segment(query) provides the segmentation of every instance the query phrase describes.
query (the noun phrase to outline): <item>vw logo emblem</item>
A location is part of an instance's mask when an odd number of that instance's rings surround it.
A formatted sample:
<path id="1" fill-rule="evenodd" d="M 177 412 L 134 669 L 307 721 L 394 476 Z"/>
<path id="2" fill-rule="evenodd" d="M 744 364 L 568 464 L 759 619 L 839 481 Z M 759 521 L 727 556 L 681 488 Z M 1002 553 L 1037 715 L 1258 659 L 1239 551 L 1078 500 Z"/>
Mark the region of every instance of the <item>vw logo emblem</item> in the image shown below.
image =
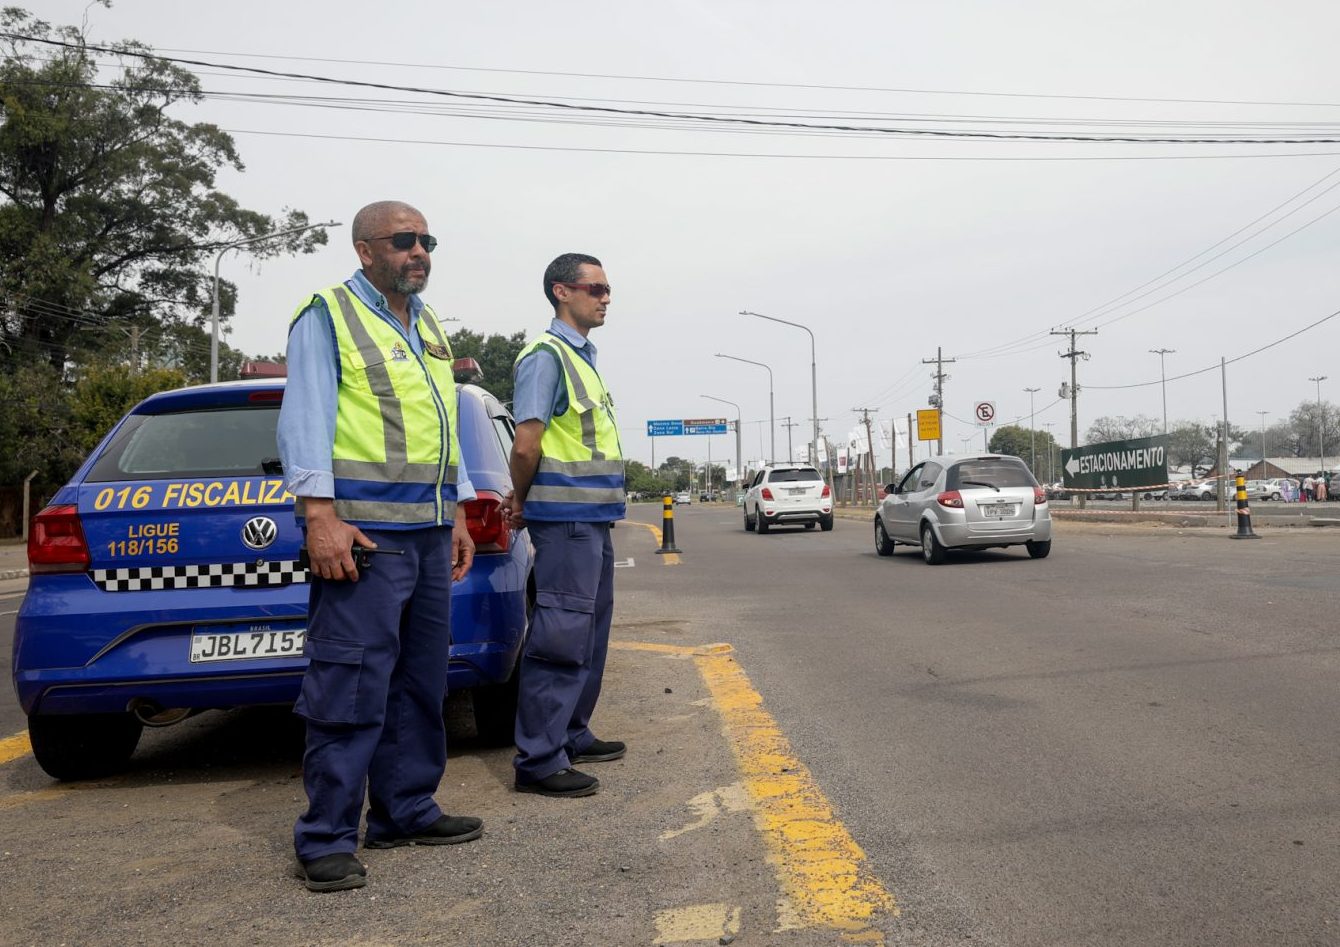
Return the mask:
<path id="1" fill-rule="evenodd" d="M 270 546 L 275 540 L 277 536 L 277 527 L 275 521 L 265 516 L 257 516 L 248 520 L 242 529 L 241 536 L 243 543 L 252 550 L 262 550 Z"/>

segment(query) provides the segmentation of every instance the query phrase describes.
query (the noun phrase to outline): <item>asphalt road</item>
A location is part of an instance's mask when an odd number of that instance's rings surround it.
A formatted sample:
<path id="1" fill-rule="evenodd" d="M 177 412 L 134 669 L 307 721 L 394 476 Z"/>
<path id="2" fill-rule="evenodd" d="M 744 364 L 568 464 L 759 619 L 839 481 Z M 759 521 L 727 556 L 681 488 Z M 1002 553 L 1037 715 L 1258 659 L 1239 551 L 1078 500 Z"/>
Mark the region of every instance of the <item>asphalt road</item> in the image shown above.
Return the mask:
<path id="1" fill-rule="evenodd" d="M 778 720 L 903 908 L 900 929 L 999 944 L 1266 944 L 1340 944 L 1340 762 L 1340 670 L 1335 629 L 1340 609 L 1340 533 L 1278 528 L 1257 541 L 1231 542 L 1224 531 L 1063 524 L 1049 560 L 1032 561 L 1021 550 L 964 554 L 941 567 L 926 567 L 910 548 L 887 560 L 874 555 L 868 523 L 839 521 L 836 531 L 743 532 L 737 511 L 688 506 L 676 513 L 677 543 L 686 553 L 673 578 L 680 594 L 666 595 L 656 571 L 632 570 L 623 585 L 624 601 L 651 602 L 732 643 Z"/>
<path id="2" fill-rule="evenodd" d="M 1340 612 L 1340 532 L 1274 528 L 1254 542 L 1231 542 L 1224 531 L 1063 523 L 1050 559 L 1035 562 L 1018 550 L 967 554 L 928 568 L 910 548 L 887 560 L 874 555 L 867 522 L 840 520 L 834 531 L 743 532 L 735 507 L 693 505 L 675 512 L 679 557 L 655 556 L 652 530 L 630 522 L 616 529 L 618 600 L 608 687 L 595 723 L 602 736 L 629 739 L 630 757 L 598 771 L 607 788 L 589 800 L 538 800 L 509 792 L 507 754 L 474 746 L 467 725 L 454 731 L 443 804 L 485 816 L 489 834 L 460 850 L 368 853 L 373 882 L 361 892 L 314 899 L 285 876 L 286 831 L 297 811 L 298 737 L 285 715 L 268 712 L 209 714 L 147 737 L 129 775 L 71 791 L 50 782 L 28 757 L 0 767 L 0 873 L 12 878 L 0 909 L 0 943 L 267 942 L 716 944 L 696 923 L 719 909 L 738 944 L 807 945 L 841 942 L 833 930 L 787 929 L 785 860 L 763 842 L 767 825 L 738 790 L 747 759 L 731 736 L 728 710 L 690 647 L 725 641 L 796 758 L 776 757 L 778 775 L 806 767 L 823 796 L 897 906 L 872 923 L 890 944 L 1111 945 L 1332 945 L 1340 943 L 1340 762 L 1340 670 L 1333 618 Z M 22 728 L 12 696 L 0 701 L 0 737 Z M 641 504 L 633 518 L 658 526 L 660 510 Z M 0 613 L 17 601 L 0 588 Z M 14 616 L 0 615 L 4 645 Z"/>

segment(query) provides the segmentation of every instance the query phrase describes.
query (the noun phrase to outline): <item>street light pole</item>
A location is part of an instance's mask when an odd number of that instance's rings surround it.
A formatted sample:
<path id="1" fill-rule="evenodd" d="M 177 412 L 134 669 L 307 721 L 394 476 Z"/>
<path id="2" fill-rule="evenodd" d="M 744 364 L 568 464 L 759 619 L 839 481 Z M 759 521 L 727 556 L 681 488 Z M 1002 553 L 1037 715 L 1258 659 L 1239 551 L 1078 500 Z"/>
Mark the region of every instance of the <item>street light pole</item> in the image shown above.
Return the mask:
<path id="1" fill-rule="evenodd" d="M 1265 423 L 1265 417 L 1269 412 L 1265 410 L 1259 410 L 1256 412 L 1260 417 L 1261 439 L 1262 463 L 1262 472 L 1259 477 L 1264 479 L 1265 475 L 1266 444 Z"/>
<path id="2" fill-rule="evenodd" d="M 1163 412 L 1163 434 L 1166 436 L 1168 432 L 1167 415 L 1166 386 L 1166 374 L 1164 358 L 1168 354 L 1175 354 L 1176 350 L 1164 348 L 1149 350 L 1150 353 L 1159 355 L 1160 359 Z"/>
<path id="3" fill-rule="evenodd" d="M 774 383 L 772 369 L 764 363 L 726 354 L 716 353 L 714 357 L 734 360 L 766 368 L 769 375 L 769 412 L 770 434 L 769 444 L 770 456 L 770 462 L 776 463 L 775 434 L 774 396 Z"/>
<path id="4" fill-rule="evenodd" d="M 1031 452 L 1031 464 L 1034 477 L 1037 473 L 1036 456 L 1036 449 L 1034 395 L 1042 389 L 1036 387 L 1028 387 L 1023 390 L 1030 394 L 1030 430 Z"/>
<path id="5" fill-rule="evenodd" d="M 817 404 L 817 366 L 814 334 L 809 328 L 801 324 L 749 311 L 742 310 L 739 314 L 752 316 L 802 329 L 809 334 L 811 345 L 812 403 L 812 428 L 814 459 L 817 466 L 818 460 L 819 436 L 819 420 Z M 831 462 L 829 468 L 831 482 Z"/>
<path id="6" fill-rule="evenodd" d="M 270 233 L 230 243 L 222 247 L 217 253 L 214 268 L 211 338 L 210 379 L 212 383 L 218 381 L 218 360 L 220 317 L 220 266 L 222 257 L 226 252 L 248 245 L 283 236 L 290 235 L 320 228 L 331 228 L 340 226 L 340 222 L 330 221 Z"/>
<path id="7" fill-rule="evenodd" d="M 713 396 L 703 394 L 699 396 L 709 400 L 713 400 L 733 406 L 737 412 L 737 419 L 735 429 L 736 439 L 736 468 L 737 476 L 736 480 L 742 482 L 743 477 L 741 447 L 741 415 L 740 406 L 732 401 Z"/>
<path id="8" fill-rule="evenodd" d="M 1317 376 L 1307 379 L 1316 383 L 1317 388 L 1318 432 L 1321 472 L 1325 472 L 1324 417 L 1324 409 L 1321 398 L 1320 387 L 1321 382 L 1328 379 L 1328 376 Z"/>

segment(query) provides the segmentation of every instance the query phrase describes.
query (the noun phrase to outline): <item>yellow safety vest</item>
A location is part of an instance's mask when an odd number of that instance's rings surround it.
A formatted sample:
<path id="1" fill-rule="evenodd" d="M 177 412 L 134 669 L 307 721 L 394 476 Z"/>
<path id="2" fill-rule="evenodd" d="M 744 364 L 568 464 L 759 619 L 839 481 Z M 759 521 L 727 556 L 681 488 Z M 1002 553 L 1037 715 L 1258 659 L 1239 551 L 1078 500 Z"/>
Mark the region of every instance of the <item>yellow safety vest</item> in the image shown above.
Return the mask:
<path id="1" fill-rule="evenodd" d="M 544 348 L 558 359 L 566 385 L 568 404 L 566 412 L 550 419 L 541 440 L 541 458 L 524 505 L 525 518 L 538 521 L 610 522 L 625 517 L 624 467 L 612 400 L 598 372 L 565 340 L 549 331 L 529 343 L 516 358 L 517 365 L 527 356 Z"/>
<path id="2" fill-rule="evenodd" d="M 335 512 L 341 519 L 361 527 L 400 529 L 452 524 L 455 517 L 457 476 L 460 450 L 457 434 L 457 398 L 450 346 L 432 310 L 424 305 L 414 325 L 423 343 L 424 355 L 419 357 L 398 330 L 372 310 L 345 283 L 322 292 L 298 309 L 295 319 L 317 298 L 324 301 L 331 316 L 340 366 L 333 462 Z M 295 512 L 303 516 L 302 501 L 298 499 Z"/>

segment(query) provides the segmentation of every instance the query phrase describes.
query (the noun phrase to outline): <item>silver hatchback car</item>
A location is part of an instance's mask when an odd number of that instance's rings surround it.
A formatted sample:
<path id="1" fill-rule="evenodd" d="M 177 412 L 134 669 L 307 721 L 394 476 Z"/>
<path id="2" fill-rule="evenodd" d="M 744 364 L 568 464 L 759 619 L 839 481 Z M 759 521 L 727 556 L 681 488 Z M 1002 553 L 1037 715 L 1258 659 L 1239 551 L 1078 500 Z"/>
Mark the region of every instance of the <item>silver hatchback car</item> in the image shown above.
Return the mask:
<path id="1" fill-rule="evenodd" d="M 913 467 L 897 485 L 889 485 L 874 517 L 875 549 L 880 556 L 892 556 L 896 543 L 920 545 L 925 563 L 935 565 L 943 562 L 948 549 L 978 549 L 1024 545 L 1032 558 L 1045 558 L 1051 549 L 1051 521 L 1045 492 L 1019 457 L 1003 455 L 936 457 Z"/>

